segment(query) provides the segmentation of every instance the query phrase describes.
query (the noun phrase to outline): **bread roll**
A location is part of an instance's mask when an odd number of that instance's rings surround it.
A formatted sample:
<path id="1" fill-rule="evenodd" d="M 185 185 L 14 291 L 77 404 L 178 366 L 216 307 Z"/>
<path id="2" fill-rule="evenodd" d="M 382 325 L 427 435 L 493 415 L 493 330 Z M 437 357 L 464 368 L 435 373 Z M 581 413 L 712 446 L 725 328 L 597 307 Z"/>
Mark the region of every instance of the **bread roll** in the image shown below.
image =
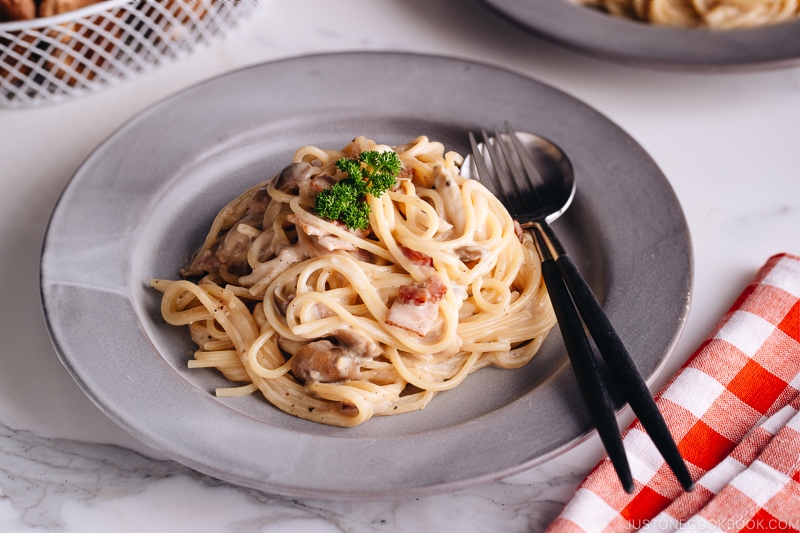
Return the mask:
<path id="1" fill-rule="evenodd" d="M 36 17 L 36 5 L 34 0 L 0 0 L 0 22 L 4 22 L 20 20 L 28 20 Z"/>
<path id="2" fill-rule="evenodd" d="M 39 7 L 39 17 L 46 17 L 51 16 L 81 8 L 101 1 L 103 0 L 42 0 Z"/>

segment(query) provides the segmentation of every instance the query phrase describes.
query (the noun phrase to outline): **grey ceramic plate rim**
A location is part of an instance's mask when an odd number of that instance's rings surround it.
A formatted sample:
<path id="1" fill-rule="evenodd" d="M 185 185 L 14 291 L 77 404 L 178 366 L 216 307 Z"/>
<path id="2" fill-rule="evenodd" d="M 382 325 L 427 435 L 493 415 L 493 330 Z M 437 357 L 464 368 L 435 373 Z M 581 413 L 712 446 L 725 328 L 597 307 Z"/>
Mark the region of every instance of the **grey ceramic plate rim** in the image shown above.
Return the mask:
<path id="1" fill-rule="evenodd" d="M 466 153 L 468 133 L 511 116 L 519 129 L 537 131 L 569 152 L 580 183 L 573 208 L 555 224 L 597 291 L 645 378 L 652 380 L 673 350 L 689 309 L 693 264 L 689 232 L 675 193 L 655 163 L 631 137 L 593 108 L 545 84 L 505 69 L 455 58 L 399 53 L 357 52 L 306 56 L 252 66 L 191 87 L 147 109 L 115 132 L 89 156 L 66 187 L 52 215 L 41 257 L 41 290 L 46 322 L 59 358 L 90 399 L 112 419 L 138 439 L 182 463 L 223 480 L 283 495 L 345 499 L 411 496 L 457 489 L 522 471 L 555 456 L 586 438 L 592 431 L 556 332 L 533 363 L 518 371 L 481 370 L 453 392 L 440 394 L 423 412 L 372 420 L 356 429 L 329 428 L 282 414 L 255 396 L 243 403 L 215 398 L 202 380 L 214 371 L 189 372 L 172 361 L 177 355 L 169 347 L 178 332 L 159 323 L 147 282 L 175 264 L 161 265 L 174 247 L 187 247 L 186 238 L 159 226 L 196 208 L 216 212 L 225 201 L 208 197 L 215 186 L 234 196 L 244 188 L 220 182 L 216 173 L 235 181 L 239 174 L 263 170 L 262 152 L 269 152 L 269 172 L 276 172 L 302 140 L 337 147 L 360 132 L 390 143 L 430 129 L 450 148 Z M 503 98 L 485 100 L 487 89 L 502 87 Z M 639 322 L 644 315 L 651 317 L 645 330 Z M 356 101 L 348 97 L 355 91 L 363 95 Z M 500 402 L 488 408 L 475 402 Z"/>
<path id="2" fill-rule="evenodd" d="M 660 68 L 690 70 L 749 70 L 785 67 L 800 64 L 800 19 L 759 28 L 719 31 L 658 26 L 611 16 L 594 9 L 572 3 L 568 0 L 481 0 L 497 11 L 542 37 L 564 46 L 593 56 L 624 63 Z"/>

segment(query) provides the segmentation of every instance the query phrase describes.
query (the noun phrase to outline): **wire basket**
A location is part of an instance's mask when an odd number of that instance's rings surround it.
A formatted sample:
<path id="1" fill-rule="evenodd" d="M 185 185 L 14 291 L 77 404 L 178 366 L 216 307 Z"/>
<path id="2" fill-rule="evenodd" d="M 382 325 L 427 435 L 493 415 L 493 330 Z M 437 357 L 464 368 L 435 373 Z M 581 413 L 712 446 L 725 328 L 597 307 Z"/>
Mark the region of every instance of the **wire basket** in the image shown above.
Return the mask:
<path id="1" fill-rule="evenodd" d="M 257 0 L 179 0 L 157 1 L 107 0 L 57 16 L 0 24 L 0 107 L 22 107 L 57 102 L 116 83 L 189 53 L 201 44 L 206 44 L 216 37 L 224 35 L 257 7 Z"/>

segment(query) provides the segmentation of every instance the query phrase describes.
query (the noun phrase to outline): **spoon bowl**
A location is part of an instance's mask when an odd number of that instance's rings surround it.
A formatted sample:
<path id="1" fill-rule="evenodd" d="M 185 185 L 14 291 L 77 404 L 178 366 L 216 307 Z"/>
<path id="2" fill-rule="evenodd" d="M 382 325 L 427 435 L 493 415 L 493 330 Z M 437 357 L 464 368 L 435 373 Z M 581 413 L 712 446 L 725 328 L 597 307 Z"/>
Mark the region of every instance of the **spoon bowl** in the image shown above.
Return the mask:
<path id="1" fill-rule="evenodd" d="M 533 133 L 520 131 L 515 133 L 522 149 L 513 150 L 503 158 L 491 157 L 491 152 L 500 149 L 515 141 L 510 133 L 502 133 L 490 138 L 484 137 L 485 141 L 477 145 L 490 172 L 494 173 L 494 164 L 503 166 L 499 175 L 514 176 L 514 167 L 505 162 L 510 157 L 516 166 L 521 166 L 536 180 L 531 190 L 528 186 L 529 181 L 515 175 L 514 184 L 496 184 L 492 181 L 482 181 L 492 193 L 501 198 L 517 194 L 514 189 L 520 186 L 519 195 L 528 194 L 535 203 L 525 202 L 524 210 L 514 209 L 512 215 L 525 228 L 537 221 L 551 223 L 561 216 L 570 206 L 576 194 L 576 184 L 573 166 L 564 151 L 549 139 Z M 477 168 L 475 158 L 469 153 L 462 164 L 462 176 L 479 180 L 480 173 Z M 528 161 L 518 156 L 519 152 L 528 156 Z M 512 188 L 509 191 L 498 189 Z"/>

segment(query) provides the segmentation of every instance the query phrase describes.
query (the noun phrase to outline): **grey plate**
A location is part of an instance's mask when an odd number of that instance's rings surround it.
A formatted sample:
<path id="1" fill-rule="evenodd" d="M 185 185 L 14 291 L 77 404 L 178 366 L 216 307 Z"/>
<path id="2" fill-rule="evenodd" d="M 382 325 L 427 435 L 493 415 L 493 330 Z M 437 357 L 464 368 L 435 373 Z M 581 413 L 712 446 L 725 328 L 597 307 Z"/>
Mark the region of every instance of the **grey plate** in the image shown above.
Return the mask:
<path id="1" fill-rule="evenodd" d="M 800 64 L 800 19 L 761 28 L 721 31 L 664 27 L 613 17 L 593 9 L 571 3 L 567 0 L 482 0 L 487 4 L 542 37 L 578 51 L 609 60 L 655 67 L 695 70 L 726 70 L 783 67 Z"/>
<path id="2" fill-rule="evenodd" d="M 60 359 L 89 397 L 111 418 L 143 442 L 200 471 L 242 485 L 287 495 L 335 498 L 381 498 L 450 490 L 520 471 L 566 450 L 592 431 L 558 335 L 554 330 L 534 362 L 520 370 L 483 369 L 453 391 L 440 394 L 421 412 L 374 419 L 357 428 L 343 429 L 304 421 L 278 411 L 259 397 L 217 399 L 211 391 L 224 382 L 215 371 L 185 369 L 191 344 L 184 330 L 164 325 L 159 315 L 159 295 L 147 287 L 150 277 L 176 278 L 178 266 L 196 249 L 217 210 L 255 182 L 272 176 L 289 161 L 295 148 L 307 144 L 338 148 L 360 133 L 385 143 L 402 143 L 423 133 L 466 155 L 469 132 L 511 118 L 519 129 L 543 133 L 570 155 L 580 184 L 571 210 L 554 225 L 593 284 L 645 377 L 652 377 L 674 347 L 687 315 L 692 273 L 691 245 L 685 221 L 672 189 L 653 161 L 634 140 L 596 111 L 569 96 L 537 81 L 494 67 L 447 58 L 391 53 L 348 53 L 302 57 L 247 68 L 190 88 L 150 108 L 119 129 L 86 160 L 65 190 L 53 214 L 43 249 L 41 283 L 45 315 Z M 499 86 L 503 91 L 495 99 L 486 97 Z"/>

